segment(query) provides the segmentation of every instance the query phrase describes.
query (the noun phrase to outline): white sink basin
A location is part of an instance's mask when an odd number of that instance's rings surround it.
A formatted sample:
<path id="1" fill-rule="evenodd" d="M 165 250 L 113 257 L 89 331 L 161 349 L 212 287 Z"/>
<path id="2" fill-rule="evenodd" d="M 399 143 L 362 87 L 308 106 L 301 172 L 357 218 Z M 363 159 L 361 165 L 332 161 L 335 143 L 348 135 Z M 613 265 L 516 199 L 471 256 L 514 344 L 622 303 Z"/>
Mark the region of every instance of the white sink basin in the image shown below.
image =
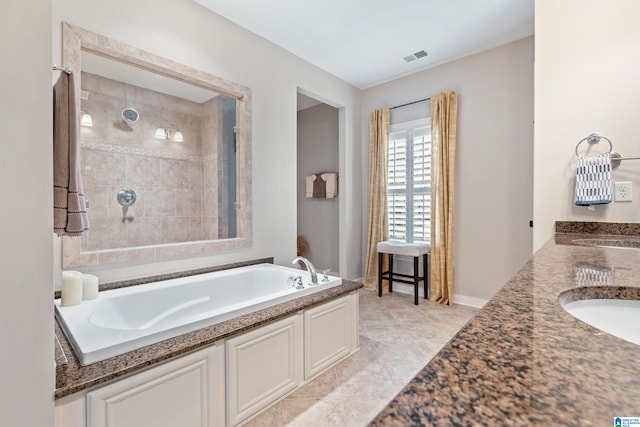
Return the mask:
<path id="1" fill-rule="evenodd" d="M 565 310 L 580 320 L 592 326 L 605 332 L 640 346 L 640 307 L 640 300 L 596 299 L 586 299 L 570 302 L 562 305 Z"/>

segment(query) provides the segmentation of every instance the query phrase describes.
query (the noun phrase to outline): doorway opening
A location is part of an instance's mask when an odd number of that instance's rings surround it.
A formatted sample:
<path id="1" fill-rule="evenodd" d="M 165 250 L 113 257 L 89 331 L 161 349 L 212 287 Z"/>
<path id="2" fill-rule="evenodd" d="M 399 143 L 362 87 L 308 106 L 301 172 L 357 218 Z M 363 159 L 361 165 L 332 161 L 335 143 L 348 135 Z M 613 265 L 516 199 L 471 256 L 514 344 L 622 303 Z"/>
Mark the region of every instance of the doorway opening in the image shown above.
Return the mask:
<path id="1" fill-rule="evenodd" d="M 318 271 L 331 270 L 331 275 L 339 275 L 340 255 L 339 203 L 340 197 L 339 160 L 339 110 L 316 99 L 299 92 L 297 96 L 297 240 L 298 254 L 310 260 Z"/>

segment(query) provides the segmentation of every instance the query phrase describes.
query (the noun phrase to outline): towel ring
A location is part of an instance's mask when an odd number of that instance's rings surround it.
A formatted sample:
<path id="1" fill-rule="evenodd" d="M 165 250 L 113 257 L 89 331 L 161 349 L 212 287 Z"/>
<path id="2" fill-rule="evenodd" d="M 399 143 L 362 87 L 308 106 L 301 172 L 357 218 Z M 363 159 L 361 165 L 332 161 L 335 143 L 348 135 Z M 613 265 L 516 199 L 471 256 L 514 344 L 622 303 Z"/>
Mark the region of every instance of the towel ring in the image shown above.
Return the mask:
<path id="1" fill-rule="evenodd" d="M 596 133 L 591 133 L 586 137 L 579 141 L 577 145 L 576 146 L 575 151 L 576 157 L 580 157 L 578 153 L 578 149 L 581 143 L 585 141 L 589 142 L 590 144 L 594 144 L 598 143 L 602 139 L 606 140 L 609 144 L 609 151 L 606 153 L 611 153 L 612 151 L 612 145 L 611 141 L 607 138 Z"/>

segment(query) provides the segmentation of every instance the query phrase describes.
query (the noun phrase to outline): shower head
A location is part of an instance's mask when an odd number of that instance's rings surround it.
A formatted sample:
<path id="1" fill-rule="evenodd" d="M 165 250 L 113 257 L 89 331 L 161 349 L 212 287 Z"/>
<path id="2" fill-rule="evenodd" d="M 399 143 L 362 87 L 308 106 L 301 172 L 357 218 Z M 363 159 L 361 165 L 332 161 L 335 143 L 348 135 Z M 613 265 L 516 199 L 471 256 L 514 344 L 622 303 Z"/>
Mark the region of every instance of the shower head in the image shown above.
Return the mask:
<path id="1" fill-rule="evenodd" d="M 123 109 L 122 113 L 122 117 L 125 122 L 129 123 L 133 123 L 137 122 L 139 118 L 139 114 L 135 109 L 128 107 Z"/>

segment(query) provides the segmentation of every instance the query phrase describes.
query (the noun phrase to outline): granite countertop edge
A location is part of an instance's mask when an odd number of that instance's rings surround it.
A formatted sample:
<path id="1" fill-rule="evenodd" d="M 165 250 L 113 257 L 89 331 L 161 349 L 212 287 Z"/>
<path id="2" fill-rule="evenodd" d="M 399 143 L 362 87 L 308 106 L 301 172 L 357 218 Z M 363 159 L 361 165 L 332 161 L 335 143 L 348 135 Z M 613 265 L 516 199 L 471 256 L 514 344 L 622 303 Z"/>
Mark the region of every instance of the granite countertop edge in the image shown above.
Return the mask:
<path id="1" fill-rule="evenodd" d="M 54 394 L 56 400 L 114 380 L 211 345 L 216 342 L 282 318 L 299 311 L 345 295 L 363 287 L 361 283 L 343 279 L 340 285 L 251 313 L 226 321 L 153 344 L 133 351 L 85 366 L 80 365 L 72 347 L 57 320 L 55 321 L 56 367 L 56 388 Z"/>

